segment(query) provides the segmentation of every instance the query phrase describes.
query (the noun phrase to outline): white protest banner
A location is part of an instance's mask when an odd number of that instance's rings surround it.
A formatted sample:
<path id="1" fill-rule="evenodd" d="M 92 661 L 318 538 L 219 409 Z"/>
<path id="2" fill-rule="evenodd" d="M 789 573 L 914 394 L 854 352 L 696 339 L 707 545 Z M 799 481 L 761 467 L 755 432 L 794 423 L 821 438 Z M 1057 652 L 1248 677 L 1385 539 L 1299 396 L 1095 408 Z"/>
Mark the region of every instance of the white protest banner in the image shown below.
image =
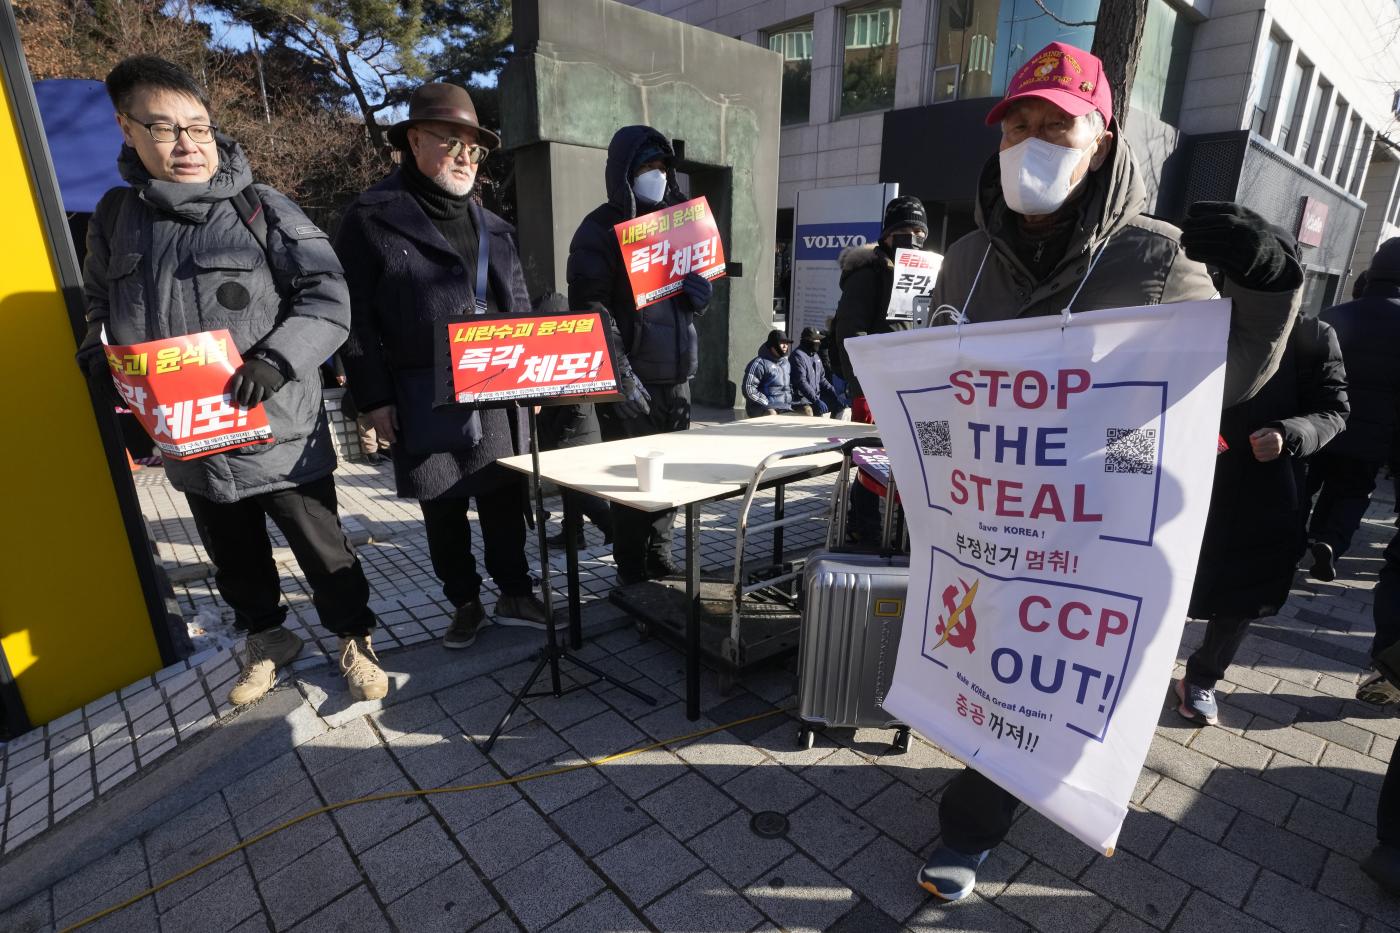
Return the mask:
<path id="1" fill-rule="evenodd" d="M 1081 839 L 1110 855 L 1150 744 L 1180 640 L 1210 497 L 1222 393 L 1229 304 L 1219 300 L 1079 314 L 1064 328 L 1059 317 L 1042 317 L 869 336 L 845 343 L 897 475 L 912 541 L 910 584 L 893 683 L 883 707 Z"/>
<path id="2" fill-rule="evenodd" d="M 943 261 L 943 255 L 929 251 L 902 248 L 895 251 L 893 284 L 890 301 L 886 315 L 888 319 L 914 322 L 916 318 L 915 299 L 931 294 Z M 926 321 L 918 321 L 921 327 Z"/>

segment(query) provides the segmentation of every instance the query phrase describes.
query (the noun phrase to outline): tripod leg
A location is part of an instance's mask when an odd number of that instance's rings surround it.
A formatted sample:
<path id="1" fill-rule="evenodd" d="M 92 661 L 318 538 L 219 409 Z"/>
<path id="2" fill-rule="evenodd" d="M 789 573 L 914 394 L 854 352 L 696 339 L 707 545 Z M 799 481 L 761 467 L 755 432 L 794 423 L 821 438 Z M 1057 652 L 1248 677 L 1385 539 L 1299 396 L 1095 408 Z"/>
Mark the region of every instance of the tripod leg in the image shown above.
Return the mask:
<path id="1" fill-rule="evenodd" d="M 656 705 L 657 699 L 617 679 L 592 665 L 565 652 L 561 655 L 563 659 L 591 674 L 595 677 L 632 695 L 638 699 L 650 705 Z"/>
<path id="2" fill-rule="evenodd" d="M 529 676 L 516 694 L 511 704 L 487 740 L 481 747 L 483 753 L 489 753 L 511 718 L 526 696 L 546 665 L 552 660 L 550 652 L 544 652 Z M 558 670 L 556 662 L 554 670 Z"/>

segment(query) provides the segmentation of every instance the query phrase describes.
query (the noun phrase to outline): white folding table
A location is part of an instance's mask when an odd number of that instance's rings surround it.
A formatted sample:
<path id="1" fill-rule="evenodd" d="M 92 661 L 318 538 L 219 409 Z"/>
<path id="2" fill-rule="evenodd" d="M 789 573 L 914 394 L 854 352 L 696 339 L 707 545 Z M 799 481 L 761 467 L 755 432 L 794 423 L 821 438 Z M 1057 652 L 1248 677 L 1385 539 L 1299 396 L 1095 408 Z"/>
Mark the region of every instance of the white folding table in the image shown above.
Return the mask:
<path id="1" fill-rule="evenodd" d="M 703 504 L 745 494 L 757 475 L 762 476 L 761 489 L 838 470 L 842 459 L 838 450 L 775 461 L 776 455 L 834 440 L 846 440 L 874 433 L 872 425 L 819 418 L 778 415 L 655 435 L 544 452 L 539 457 L 541 477 L 562 487 L 598 496 L 611 502 L 649 512 L 684 508 L 686 554 L 685 571 L 687 610 L 685 634 L 686 714 L 692 721 L 699 717 L 700 634 L 696 608 L 700 579 L 697 514 Z M 574 537 L 565 534 L 571 646 L 581 648 L 581 612 L 578 554 Z M 664 453 L 664 481 L 659 489 L 643 493 L 637 486 L 635 453 L 656 449 Z M 523 455 L 500 460 L 502 465 L 526 474 L 532 471 L 531 456 Z M 575 519 L 565 498 L 565 528 Z"/>

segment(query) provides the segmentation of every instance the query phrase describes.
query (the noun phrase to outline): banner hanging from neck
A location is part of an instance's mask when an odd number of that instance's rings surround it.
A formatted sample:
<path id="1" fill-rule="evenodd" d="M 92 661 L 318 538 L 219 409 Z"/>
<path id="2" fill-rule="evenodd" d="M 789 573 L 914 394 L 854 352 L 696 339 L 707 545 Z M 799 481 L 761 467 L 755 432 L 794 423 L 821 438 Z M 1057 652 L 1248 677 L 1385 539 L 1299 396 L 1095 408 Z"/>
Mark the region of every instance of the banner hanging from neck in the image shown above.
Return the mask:
<path id="1" fill-rule="evenodd" d="M 884 708 L 1093 847 L 1111 854 L 1153 735 L 1180 641 L 1210 498 L 1222 397 L 1229 305 L 1219 300 L 1094 312 L 1072 318 L 1042 317 L 863 337 L 846 344 L 897 476 L 911 536 L 910 584 L 895 672 Z"/>

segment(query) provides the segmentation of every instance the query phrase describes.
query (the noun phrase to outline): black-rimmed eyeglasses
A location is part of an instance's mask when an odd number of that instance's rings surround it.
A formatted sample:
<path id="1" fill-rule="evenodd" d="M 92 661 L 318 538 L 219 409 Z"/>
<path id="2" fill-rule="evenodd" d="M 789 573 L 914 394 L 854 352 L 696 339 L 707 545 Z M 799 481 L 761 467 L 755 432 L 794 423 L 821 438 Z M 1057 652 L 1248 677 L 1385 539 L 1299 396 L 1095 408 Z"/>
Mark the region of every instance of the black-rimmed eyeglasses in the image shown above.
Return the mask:
<path id="1" fill-rule="evenodd" d="M 214 141 L 214 132 L 219 128 L 215 125 L 203 124 L 184 126 L 167 122 L 145 122 L 126 112 L 122 112 L 128 119 L 146 128 L 154 141 L 164 143 L 174 143 L 183 131 L 194 144 L 206 144 Z"/>

